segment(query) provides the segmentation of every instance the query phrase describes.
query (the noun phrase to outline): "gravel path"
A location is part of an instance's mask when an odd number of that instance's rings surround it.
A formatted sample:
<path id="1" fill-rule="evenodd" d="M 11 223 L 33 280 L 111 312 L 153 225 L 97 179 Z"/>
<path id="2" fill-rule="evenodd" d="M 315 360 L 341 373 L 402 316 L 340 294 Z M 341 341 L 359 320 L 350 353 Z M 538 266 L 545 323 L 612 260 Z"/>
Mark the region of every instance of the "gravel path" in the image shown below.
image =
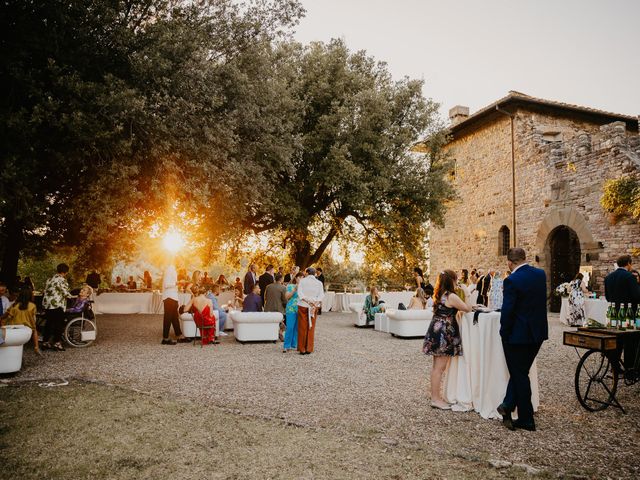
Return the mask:
<path id="1" fill-rule="evenodd" d="M 39 359 L 30 351 L 25 353 L 23 369 L 16 379 L 35 379 L 65 377 L 82 377 L 156 393 L 169 398 L 186 398 L 227 408 L 236 413 L 280 420 L 305 427 L 325 429 L 356 439 L 360 437 L 378 438 L 387 445 L 431 451 L 456 459 L 484 460 L 529 465 L 552 475 L 588 478 L 640 478 L 640 406 L 638 402 L 639 385 L 619 387 L 619 399 L 629 412 L 624 415 L 612 408 L 596 414 L 585 412 L 576 401 L 573 378 L 578 359 L 574 350 L 562 345 L 562 327 L 555 316 L 550 317 L 550 341 L 544 343 L 538 358 L 541 406 L 536 418 L 538 432 L 509 432 L 497 421 L 483 419 L 474 412 L 460 413 L 431 410 L 427 394 L 431 361 L 420 353 L 421 340 L 402 340 L 372 330 L 352 328 L 352 314 L 325 313 L 320 317 L 316 334 L 316 353 L 306 356 L 281 352 L 281 344 L 262 343 L 242 345 L 229 336 L 219 345 L 202 348 L 188 344 L 160 346 L 161 319 L 159 315 L 103 315 L 99 317 L 99 338 L 95 345 L 85 349 L 69 349 L 65 352 L 46 352 L 44 359 Z"/>

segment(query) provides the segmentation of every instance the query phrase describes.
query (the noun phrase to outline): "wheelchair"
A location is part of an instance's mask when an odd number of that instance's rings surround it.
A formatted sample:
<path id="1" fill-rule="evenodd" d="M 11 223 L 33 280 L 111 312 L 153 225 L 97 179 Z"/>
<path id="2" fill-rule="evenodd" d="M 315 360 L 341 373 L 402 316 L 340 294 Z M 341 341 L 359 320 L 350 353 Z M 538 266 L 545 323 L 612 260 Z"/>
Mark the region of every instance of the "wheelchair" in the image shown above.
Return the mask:
<path id="1" fill-rule="evenodd" d="M 65 312 L 65 324 L 63 332 L 63 340 L 70 346 L 80 348 L 86 347 L 92 344 L 97 338 L 97 324 L 96 317 L 92 308 L 93 301 L 88 301 L 82 312 Z M 42 298 L 35 297 L 38 310 L 37 317 L 37 327 L 40 332 L 42 330 L 45 322 L 44 310 L 42 307 Z M 68 307 L 72 307 L 73 299 L 68 303 Z"/>

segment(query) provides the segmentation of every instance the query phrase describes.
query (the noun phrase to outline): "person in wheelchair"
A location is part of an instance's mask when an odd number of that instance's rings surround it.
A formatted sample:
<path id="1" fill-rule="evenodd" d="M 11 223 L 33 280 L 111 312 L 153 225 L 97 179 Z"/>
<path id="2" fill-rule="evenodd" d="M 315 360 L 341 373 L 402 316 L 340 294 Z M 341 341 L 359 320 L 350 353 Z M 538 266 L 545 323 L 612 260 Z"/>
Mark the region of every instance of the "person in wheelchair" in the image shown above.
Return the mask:
<path id="1" fill-rule="evenodd" d="M 93 292 L 92 286 L 84 285 L 80 290 L 75 302 L 72 306 L 65 311 L 67 319 L 74 318 L 79 316 L 75 314 L 81 313 L 90 314 L 93 316 L 92 312 L 90 308 L 90 298 Z"/>

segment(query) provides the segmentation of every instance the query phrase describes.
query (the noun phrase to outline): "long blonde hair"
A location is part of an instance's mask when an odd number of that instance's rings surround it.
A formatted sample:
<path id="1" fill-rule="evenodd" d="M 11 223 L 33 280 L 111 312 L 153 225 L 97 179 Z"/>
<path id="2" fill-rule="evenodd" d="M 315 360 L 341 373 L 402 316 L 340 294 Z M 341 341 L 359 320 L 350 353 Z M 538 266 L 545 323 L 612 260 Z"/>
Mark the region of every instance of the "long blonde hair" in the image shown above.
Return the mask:
<path id="1" fill-rule="evenodd" d="M 377 285 L 376 287 L 375 285 L 370 287 L 370 293 L 372 305 L 377 303 L 379 299 L 379 295 L 377 289 Z M 374 294 L 375 291 L 375 296 Z"/>
<path id="2" fill-rule="evenodd" d="M 427 302 L 427 297 L 425 292 L 423 288 L 418 288 L 416 291 L 415 297 L 419 299 L 422 304 L 423 308 L 426 308 Z"/>

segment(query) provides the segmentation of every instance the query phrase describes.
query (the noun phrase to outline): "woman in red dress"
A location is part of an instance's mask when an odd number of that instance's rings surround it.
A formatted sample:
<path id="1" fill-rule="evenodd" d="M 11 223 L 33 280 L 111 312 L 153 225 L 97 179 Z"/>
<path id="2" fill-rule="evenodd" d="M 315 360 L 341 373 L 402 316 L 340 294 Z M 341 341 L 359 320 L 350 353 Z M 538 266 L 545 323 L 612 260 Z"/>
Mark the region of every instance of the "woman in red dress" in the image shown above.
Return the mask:
<path id="1" fill-rule="evenodd" d="M 197 295 L 192 297 L 188 304 L 184 308 L 185 312 L 192 311 L 196 325 L 200 330 L 203 344 L 215 343 L 215 334 L 216 318 L 214 315 L 214 311 L 212 301 L 204 296 L 207 290 L 204 286 L 200 286 L 197 292 Z"/>

